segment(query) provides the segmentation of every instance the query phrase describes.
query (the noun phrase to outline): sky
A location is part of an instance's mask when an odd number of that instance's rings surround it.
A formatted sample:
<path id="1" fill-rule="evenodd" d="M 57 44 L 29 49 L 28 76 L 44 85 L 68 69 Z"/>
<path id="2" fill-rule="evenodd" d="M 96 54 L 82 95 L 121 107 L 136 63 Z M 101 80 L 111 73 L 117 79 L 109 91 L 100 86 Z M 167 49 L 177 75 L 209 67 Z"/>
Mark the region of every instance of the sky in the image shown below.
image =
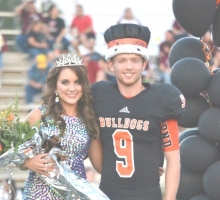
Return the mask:
<path id="1" fill-rule="evenodd" d="M 149 46 L 150 54 L 155 55 L 158 53 L 158 46 L 160 42 L 164 40 L 164 34 L 166 30 L 171 29 L 174 19 L 172 7 L 172 0 L 53 0 L 59 7 L 63 14 L 62 16 L 65 20 L 67 27 L 70 26 L 75 10 L 75 4 L 81 4 L 84 9 L 84 13 L 90 15 L 92 18 L 95 32 L 97 33 L 97 42 L 100 48 L 98 51 L 104 51 L 105 47 L 105 43 L 103 39 L 103 34 L 106 29 L 110 26 L 116 24 L 118 20 L 122 15 L 126 7 L 130 7 L 132 9 L 134 16 L 140 20 L 142 25 L 148 26 L 151 31 L 151 40 Z M 40 0 L 45 1 L 47 0 Z"/>

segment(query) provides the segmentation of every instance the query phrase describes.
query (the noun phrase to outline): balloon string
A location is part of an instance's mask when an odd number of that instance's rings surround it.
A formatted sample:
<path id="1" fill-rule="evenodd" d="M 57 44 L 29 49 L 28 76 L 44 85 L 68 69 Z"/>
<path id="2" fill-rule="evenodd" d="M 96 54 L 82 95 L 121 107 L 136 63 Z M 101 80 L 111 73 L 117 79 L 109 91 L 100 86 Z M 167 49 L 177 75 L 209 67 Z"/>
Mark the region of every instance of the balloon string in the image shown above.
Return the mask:
<path id="1" fill-rule="evenodd" d="M 214 46 L 213 47 L 210 51 L 212 54 L 213 52 L 213 51 L 218 47 Z"/>
<path id="2" fill-rule="evenodd" d="M 204 43 L 204 42 L 200 37 L 200 41 L 202 42 L 203 48 L 202 46 L 202 50 L 204 53 L 206 58 L 206 62 L 205 63 L 210 72 L 211 75 L 213 75 L 212 69 L 209 63 L 209 62 L 211 59 L 211 51 L 210 51 L 208 46 Z"/>

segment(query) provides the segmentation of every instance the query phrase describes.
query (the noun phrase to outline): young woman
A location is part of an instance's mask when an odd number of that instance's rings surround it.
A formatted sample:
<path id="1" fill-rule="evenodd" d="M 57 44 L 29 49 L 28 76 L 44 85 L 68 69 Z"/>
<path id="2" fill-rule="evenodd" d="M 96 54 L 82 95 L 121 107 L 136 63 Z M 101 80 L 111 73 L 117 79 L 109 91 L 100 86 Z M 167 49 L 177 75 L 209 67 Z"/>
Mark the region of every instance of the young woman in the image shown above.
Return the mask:
<path id="1" fill-rule="evenodd" d="M 98 140 L 98 128 L 92 107 L 90 91 L 86 68 L 78 62 L 80 61 L 69 55 L 65 58 L 71 60 L 67 64 L 64 59 L 50 70 L 47 79 L 46 88 L 42 97 L 43 101 L 42 106 L 33 110 L 27 117 L 27 120 L 31 126 L 41 121 L 39 129 L 59 137 L 62 150 L 68 154 L 67 164 L 75 174 L 82 178 L 86 178 L 85 169 L 83 162 L 88 153 L 92 162 L 95 160 L 95 168 L 99 173 L 101 170 L 102 155 L 94 152 L 97 150 L 102 148 Z M 31 170 L 27 179 L 23 195 L 23 199 L 27 200 L 28 199 L 63 199 L 45 182 L 36 174 L 39 173 L 49 177 L 49 173 L 53 171 L 55 166 L 54 162 L 50 159 L 46 159 L 47 153 L 39 155 L 36 155 L 32 158 L 28 158 L 20 168 L 24 170 L 29 169 Z"/>

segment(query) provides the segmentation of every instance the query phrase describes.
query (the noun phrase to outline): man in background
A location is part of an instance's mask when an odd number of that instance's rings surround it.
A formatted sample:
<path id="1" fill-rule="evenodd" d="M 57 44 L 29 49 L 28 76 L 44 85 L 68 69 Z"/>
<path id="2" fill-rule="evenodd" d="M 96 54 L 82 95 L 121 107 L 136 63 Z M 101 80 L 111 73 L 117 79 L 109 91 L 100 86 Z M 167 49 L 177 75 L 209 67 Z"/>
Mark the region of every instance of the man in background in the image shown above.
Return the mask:
<path id="1" fill-rule="evenodd" d="M 37 57 L 36 55 L 35 64 L 33 64 L 28 72 L 28 82 L 25 89 L 26 93 L 26 101 L 29 110 L 33 109 L 34 105 L 35 106 L 33 101 L 36 94 L 41 94 L 44 86 L 46 82 L 46 78 L 49 71 L 52 66 L 48 61 L 47 58 L 47 56 L 43 54 L 39 54 Z"/>

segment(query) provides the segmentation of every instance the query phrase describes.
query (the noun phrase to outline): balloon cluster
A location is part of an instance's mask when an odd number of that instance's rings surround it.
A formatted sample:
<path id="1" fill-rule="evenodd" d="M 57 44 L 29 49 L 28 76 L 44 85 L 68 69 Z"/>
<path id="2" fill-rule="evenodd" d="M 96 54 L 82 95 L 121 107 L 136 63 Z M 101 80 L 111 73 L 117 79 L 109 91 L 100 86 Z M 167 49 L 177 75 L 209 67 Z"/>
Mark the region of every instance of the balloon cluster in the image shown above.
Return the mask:
<path id="1" fill-rule="evenodd" d="M 188 37 L 176 41 L 171 48 L 169 55 L 169 61 L 172 68 L 171 73 L 171 81 L 184 95 L 186 99 L 186 113 L 179 121 L 179 126 L 189 128 L 180 135 L 181 178 L 180 176 L 180 183 L 177 195 L 177 200 L 220 200 L 220 111 L 220 70 L 212 71 L 210 66 L 211 62 L 211 53 L 206 44 L 194 37 Z M 212 25 L 212 31 L 213 41 L 216 46 L 220 47 L 220 0 L 173 0 L 173 12 L 175 17 L 181 26 L 193 36 L 201 38 L 209 29 Z"/>
<path id="2" fill-rule="evenodd" d="M 202 37 L 208 30 L 212 25 L 212 27 L 213 41 L 216 46 L 220 47 L 220 36 L 219 38 L 220 32 L 220 0 L 173 0 L 173 12 L 175 17 L 181 26 L 187 31 L 191 34 L 196 37 Z"/>
<path id="3" fill-rule="evenodd" d="M 220 151 L 218 145 L 218 143 L 220 147 L 220 71 L 212 71 L 210 65 L 211 53 L 206 44 L 194 37 L 187 37 L 176 41 L 171 48 L 169 55 L 169 62 L 172 69 L 170 75 L 171 83 L 179 89 L 184 95 L 186 99 L 186 111 L 183 117 L 178 121 L 178 125 L 188 129 L 180 135 L 181 176 L 180 183 L 177 195 L 178 200 L 220 200 L 220 191 L 219 187 L 220 183 Z"/>

